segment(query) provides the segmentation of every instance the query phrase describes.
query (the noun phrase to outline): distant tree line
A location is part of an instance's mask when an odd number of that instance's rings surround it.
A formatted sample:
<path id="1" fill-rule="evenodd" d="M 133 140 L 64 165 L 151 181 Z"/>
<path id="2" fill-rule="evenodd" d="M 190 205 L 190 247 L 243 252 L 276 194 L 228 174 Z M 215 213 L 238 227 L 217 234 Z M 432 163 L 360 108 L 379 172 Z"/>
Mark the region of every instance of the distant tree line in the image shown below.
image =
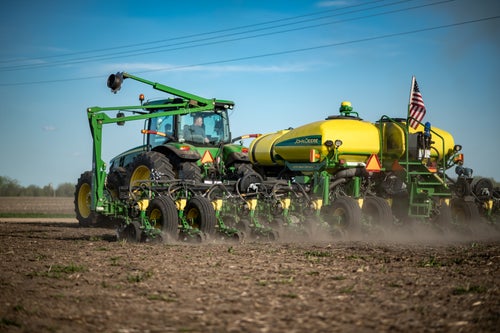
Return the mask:
<path id="1" fill-rule="evenodd" d="M 21 186 L 18 181 L 4 176 L 0 176 L 0 196 L 26 196 L 45 197 L 49 196 L 64 197 L 73 197 L 75 190 L 75 184 L 71 183 L 63 183 L 54 188 L 51 184 L 46 185 L 42 187 L 34 185 L 30 185 L 26 187 Z M 493 178 L 489 178 L 493 183 L 494 187 L 499 187 L 500 183 L 496 182 Z M 476 178 L 483 178 L 481 177 L 473 177 Z"/>
<path id="2" fill-rule="evenodd" d="M 55 196 L 60 197 L 70 197 L 74 196 L 75 184 L 69 183 L 64 183 L 60 184 L 56 187 L 54 187 L 50 184 L 41 187 L 34 185 L 30 185 L 26 187 L 21 186 L 18 181 L 4 176 L 0 176 L 0 196 L 24 196 L 47 197 L 51 197 Z"/>

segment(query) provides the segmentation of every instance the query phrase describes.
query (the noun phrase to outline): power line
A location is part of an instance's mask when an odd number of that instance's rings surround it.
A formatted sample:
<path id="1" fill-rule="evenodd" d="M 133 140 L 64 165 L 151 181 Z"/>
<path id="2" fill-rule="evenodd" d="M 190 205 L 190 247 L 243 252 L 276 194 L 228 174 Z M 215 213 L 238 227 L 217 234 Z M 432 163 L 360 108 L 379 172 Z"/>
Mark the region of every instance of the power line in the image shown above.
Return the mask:
<path id="1" fill-rule="evenodd" d="M 264 25 L 293 20 L 301 18 L 323 14 L 327 12 L 334 12 L 341 11 L 346 9 L 358 7 L 385 1 L 387 0 L 377 0 L 369 2 L 327 10 L 316 12 L 285 18 L 245 25 L 222 29 L 206 32 L 187 35 L 168 38 L 159 40 L 125 45 L 113 47 L 68 53 L 27 59 L 22 59 L 0 60 L 0 63 L 10 63 L 19 61 L 40 60 L 78 55 L 83 54 L 96 53 L 136 47 L 160 43 L 197 37 L 222 33 L 228 31 L 239 30 Z M 415 1 L 413 0 L 405 0 L 399 2 Z"/>
<path id="2" fill-rule="evenodd" d="M 212 45 L 232 42 L 290 32 L 308 29 L 350 21 L 358 20 L 421 8 L 451 2 L 456 0 L 443 0 L 437 2 L 373 14 L 353 18 L 349 18 L 288 29 L 270 32 L 266 32 L 252 35 L 215 41 L 213 40 L 227 37 L 236 36 L 253 32 L 264 31 L 311 21 L 310 19 L 289 23 L 239 32 L 235 32 L 203 39 L 199 39 L 161 46 L 150 47 L 145 49 L 128 51 L 119 55 L 124 58 L 150 54 L 167 52 Z M 61 65 L 71 65 L 89 62 L 99 60 L 105 60 L 116 59 L 116 53 L 109 54 L 97 55 L 42 64 L 29 64 L 0 68 L 0 72 L 45 68 Z M 400 1 L 376 6 L 368 8 L 349 11 L 342 14 L 348 14 L 390 6 L 414 0 L 404 0 Z M 329 15 L 314 19 L 321 19 L 330 18 Z"/>
<path id="3" fill-rule="evenodd" d="M 294 49 L 263 54 L 244 57 L 200 63 L 191 65 L 179 66 L 164 69 L 160 69 L 141 71 L 137 72 L 138 74 L 156 71 L 169 71 L 193 67 L 212 65 L 216 64 L 240 61 L 281 55 L 308 51 L 332 47 L 371 41 L 395 37 L 405 35 L 418 33 L 458 26 L 468 24 L 500 18 L 500 16 L 496 16 L 490 17 L 467 21 L 433 27 L 425 28 L 414 30 L 383 35 L 358 39 L 349 41 L 327 44 L 311 47 Z"/>
<path id="4" fill-rule="evenodd" d="M 418 29 L 414 30 L 382 35 L 335 43 L 326 44 L 310 47 L 287 50 L 269 53 L 235 58 L 222 60 L 218 60 L 189 65 L 185 65 L 161 69 L 139 71 L 135 74 L 139 74 L 151 72 L 170 71 L 189 68 L 241 61 L 275 56 L 287 54 L 304 52 L 309 51 L 345 45 L 372 41 L 396 37 L 406 35 L 425 32 L 481 22 L 492 20 L 500 18 L 500 15 L 488 17 L 438 26 Z M 7 84 L 5 83 L 0 83 L 0 86 L 16 86 L 51 83 L 64 82 L 102 78 L 102 76 L 89 76 L 85 77 L 49 80 L 25 82 Z"/>

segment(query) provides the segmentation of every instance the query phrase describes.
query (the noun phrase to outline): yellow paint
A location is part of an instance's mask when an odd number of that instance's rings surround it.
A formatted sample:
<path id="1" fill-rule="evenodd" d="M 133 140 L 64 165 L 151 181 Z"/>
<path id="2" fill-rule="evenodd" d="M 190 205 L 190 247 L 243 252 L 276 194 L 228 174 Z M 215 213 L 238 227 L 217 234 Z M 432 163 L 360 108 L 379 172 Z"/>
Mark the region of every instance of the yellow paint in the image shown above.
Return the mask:
<path id="1" fill-rule="evenodd" d="M 328 148 L 323 144 L 328 140 L 334 141 L 338 139 L 342 140 L 343 144 L 339 149 L 339 157 L 349 162 L 365 162 L 368 155 L 379 153 L 379 136 L 377 127 L 369 122 L 353 119 L 343 119 L 342 118 L 319 121 L 298 127 L 292 130 L 286 130 L 264 135 L 251 142 L 249 157 L 253 163 L 257 163 L 264 166 L 268 165 L 283 164 L 282 160 L 293 162 L 310 162 L 311 150 L 315 150 L 320 157 L 328 156 Z M 300 141 L 304 138 L 317 138 L 320 140 L 307 145 Z"/>
<path id="2" fill-rule="evenodd" d="M 247 203 L 249 210 L 254 211 L 256 209 L 258 200 L 256 199 L 251 199 L 247 201 Z"/>
<path id="3" fill-rule="evenodd" d="M 187 200 L 183 198 L 180 199 L 176 200 L 175 203 L 178 211 L 179 210 L 184 210 L 185 206 L 186 208 Z"/>
<path id="4" fill-rule="evenodd" d="M 286 210 L 289 209 L 291 201 L 291 199 L 289 198 L 283 198 L 285 199 L 281 199 L 280 201 L 283 208 L 284 209 Z"/>
<path id="5" fill-rule="evenodd" d="M 382 125 L 384 145 L 382 154 L 384 159 L 392 160 L 404 158 L 406 141 L 405 140 L 404 130 L 397 124 L 389 122 L 387 122 Z M 437 135 L 431 132 L 432 137 L 431 140 L 435 142 L 431 146 L 431 161 L 436 161 L 437 157 L 449 156 L 453 152 L 454 146 L 454 140 L 452 135 L 448 132 L 433 126 L 431 128 Z M 417 129 L 410 128 L 410 135 L 425 131 L 421 123 Z M 443 140 L 444 142 L 444 151 L 443 148 Z"/>
<path id="6" fill-rule="evenodd" d="M 215 211 L 220 211 L 222 209 L 223 201 L 222 199 L 215 199 L 217 200 L 213 200 L 212 203 L 213 206 Z"/>
<path id="7" fill-rule="evenodd" d="M 137 202 L 139 207 L 139 210 L 144 211 L 148 208 L 149 204 L 149 200 L 147 199 L 142 199 Z"/>
<path id="8" fill-rule="evenodd" d="M 312 204 L 313 209 L 317 211 L 321 209 L 322 207 L 323 200 L 321 199 L 316 199 L 311 202 Z"/>
<path id="9" fill-rule="evenodd" d="M 284 134 L 289 132 L 289 130 L 281 130 L 273 133 L 262 135 L 254 140 L 250 143 L 249 152 L 249 156 L 250 160 L 254 163 L 259 163 L 265 165 L 272 165 L 276 163 L 272 159 L 272 147 L 276 140 L 280 138 Z"/>
<path id="10" fill-rule="evenodd" d="M 327 156 L 328 150 L 324 143 L 328 140 L 334 141 L 340 139 L 343 143 L 339 150 L 339 157 L 349 162 L 365 162 L 367 155 L 379 153 L 379 137 L 377 127 L 368 122 L 352 119 L 329 119 L 331 120 L 318 121 L 296 128 L 281 136 L 276 142 L 274 149 L 275 154 L 279 155 L 284 159 L 290 162 L 309 162 L 310 150 L 314 149 L 318 150 L 320 156 Z M 320 145 L 279 145 L 286 141 L 290 144 L 296 138 L 308 137 L 309 136 L 320 136 L 321 140 Z"/>

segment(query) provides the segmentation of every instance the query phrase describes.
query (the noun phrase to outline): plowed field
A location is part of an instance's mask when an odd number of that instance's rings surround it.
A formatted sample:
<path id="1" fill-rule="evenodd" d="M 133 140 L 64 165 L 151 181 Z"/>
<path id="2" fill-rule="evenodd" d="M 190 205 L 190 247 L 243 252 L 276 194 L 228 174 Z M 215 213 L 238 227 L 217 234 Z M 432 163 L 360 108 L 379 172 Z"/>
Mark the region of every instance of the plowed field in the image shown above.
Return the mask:
<path id="1" fill-rule="evenodd" d="M 136 244 L 116 241 L 114 230 L 101 228 L 80 228 L 74 219 L 38 219 L 0 218 L 0 332 L 311 332 L 498 332 L 500 324 L 500 237 L 496 228 L 484 225 L 479 232 L 443 237 L 417 233 L 413 230 L 411 235 L 387 235 L 383 238 L 348 240 L 282 240 L 274 243 L 251 241 L 232 243 L 215 240 L 202 244 Z"/>

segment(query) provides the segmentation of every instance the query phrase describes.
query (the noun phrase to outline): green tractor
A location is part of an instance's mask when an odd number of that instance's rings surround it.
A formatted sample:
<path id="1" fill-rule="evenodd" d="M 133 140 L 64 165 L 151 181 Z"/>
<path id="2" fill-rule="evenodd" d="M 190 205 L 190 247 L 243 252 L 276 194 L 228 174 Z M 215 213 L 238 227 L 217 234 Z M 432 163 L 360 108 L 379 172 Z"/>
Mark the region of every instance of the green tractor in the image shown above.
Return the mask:
<path id="1" fill-rule="evenodd" d="M 144 102 L 144 95 L 139 95 L 140 106 L 89 107 L 87 113 L 93 141 L 93 159 L 92 170 L 84 172 L 78 180 L 75 193 L 75 210 L 80 226 L 90 226 L 101 223 L 118 222 L 120 237 L 137 240 L 152 239 L 159 235 L 177 238 L 179 233 L 204 237 L 218 230 L 230 235 L 238 234 L 238 230 L 224 226 L 222 219 L 217 219 L 216 212 L 217 206 L 208 199 L 206 194 L 214 184 L 226 186 L 238 186 L 243 192 L 258 177 L 251 167 L 246 148 L 241 141 L 258 135 L 249 135 L 232 139 L 230 130 L 228 112 L 234 108 L 234 102 L 226 100 L 208 99 L 125 73 L 119 73 L 108 76 L 107 85 L 114 94 L 119 91 L 124 80 L 129 78 L 151 86 L 155 89 L 172 95 L 165 99 Z M 143 144 L 120 154 L 111 160 L 108 168 L 101 157 L 103 124 L 123 125 L 128 121 L 145 120 L 145 127 L 140 131 L 144 135 Z M 113 117 L 109 115 L 110 110 L 118 113 Z"/>

